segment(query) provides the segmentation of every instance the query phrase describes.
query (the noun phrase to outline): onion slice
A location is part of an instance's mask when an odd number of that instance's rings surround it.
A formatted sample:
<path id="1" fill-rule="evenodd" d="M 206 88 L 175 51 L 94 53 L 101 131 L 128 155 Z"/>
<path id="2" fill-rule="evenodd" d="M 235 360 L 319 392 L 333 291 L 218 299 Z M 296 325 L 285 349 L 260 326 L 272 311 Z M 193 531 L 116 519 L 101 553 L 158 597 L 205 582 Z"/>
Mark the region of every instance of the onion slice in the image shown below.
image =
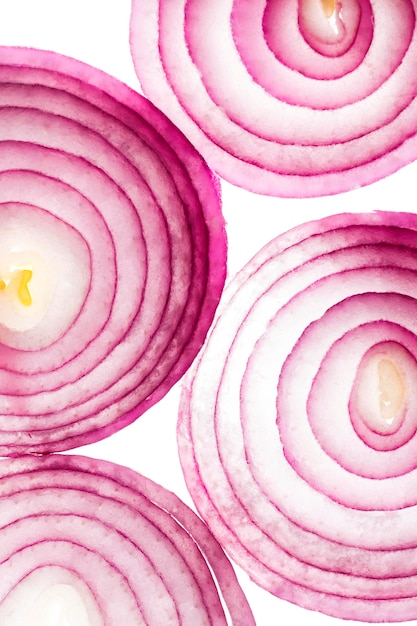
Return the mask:
<path id="1" fill-rule="evenodd" d="M 366 214 L 333 216 L 300 226 L 277 238 L 259 252 L 229 285 L 207 341 L 184 382 L 178 427 L 178 440 L 181 462 L 188 487 L 198 510 L 226 551 L 259 585 L 283 599 L 339 618 L 377 622 L 417 619 L 417 401 L 417 216 L 413 214 L 376 212 Z"/>
<path id="2" fill-rule="evenodd" d="M 115 626 L 122 623 L 132 626 L 189 625 L 214 625 L 255 626 L 252 614 L 229 561 L 202 521 L 172 493 L 131 470 L 110 463 L 77 456 L 52 455 L 47 457 L 28 457 L 0 461 L 0 570 L 0 622 L 9 626 L 28 624 L 35 626 L 50 622 L 83 626 Z M 222 607 L 221 596 L 226 606 L 226 614 Z"/>
<path id="3" fill-rule="evenodd" d="M 131 49 L 136 71 L 145 94 L 183 130 L 215 170 L 228 181 L 255 192 L 286 197 L 308 197 L 334 194 L 375 182 L 417 158 L 417 83 L 415 73 L 417 38 L 415 24 L 416 0 L 255 0 L 171 0 L 132 0 L 131 27 Z"/>
<path id="4" fill-rule="evenodd" d="M 130 423 L 161 398 L 184 373 L 199 350 L 211 322 L 224 284 L 226 265 L 226 242 L 217 181 L 198 153 L 168 119 L 148 101 L 112 77 L 72 59 L 46 51 L 4 47 L 0 49 L 0 337 L 0 455 L 42 453 L 66 449 L 95 441 Z"/>

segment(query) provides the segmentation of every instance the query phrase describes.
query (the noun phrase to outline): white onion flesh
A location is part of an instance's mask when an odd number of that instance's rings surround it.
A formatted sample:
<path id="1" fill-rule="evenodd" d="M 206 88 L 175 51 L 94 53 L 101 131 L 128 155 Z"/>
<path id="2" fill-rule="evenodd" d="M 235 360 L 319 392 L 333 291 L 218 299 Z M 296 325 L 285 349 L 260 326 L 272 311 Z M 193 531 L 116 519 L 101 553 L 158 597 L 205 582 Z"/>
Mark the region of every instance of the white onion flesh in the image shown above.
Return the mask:
<path id="1" fill-rule="evenodd" d="M 304 224 L 273 240 L 232 280 L 211 332 L 184 385 L 178 428 L 179 451 L 186 481 L 197 508 L 227 552 L 242 566 L 256 583 L 285 600 L 340 618 L 373 622 L 417 620 L 417 523 L 417 417 L 417 215 L 378 212 L 354 215 L 344 214 Z"/>

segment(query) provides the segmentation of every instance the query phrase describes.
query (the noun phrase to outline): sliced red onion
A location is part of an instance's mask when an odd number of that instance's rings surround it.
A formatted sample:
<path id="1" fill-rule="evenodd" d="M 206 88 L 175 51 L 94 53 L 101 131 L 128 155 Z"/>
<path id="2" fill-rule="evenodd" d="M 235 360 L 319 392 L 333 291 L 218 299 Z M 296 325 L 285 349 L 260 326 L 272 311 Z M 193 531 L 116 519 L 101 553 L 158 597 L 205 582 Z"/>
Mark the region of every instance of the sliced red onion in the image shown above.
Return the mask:
<path id="1" fill-rule="evenodd" d="M 132 0 L 131 29 L 131 49 L 136 70 L 144 92 L 185 132 L 215 170 L 227 180 L 246 189 L 264 194 L 291 197 L 303 197 L 333 194 L 375 182 L 417 158 L 417 82 L 415 70 L 417 47 L 415 24 L 416 0 L 237 0 L 172 0 Z"/>
<path id="2" fill-rule="evenodd" d="M 261 586 L 276 595 L 301 606 L 341 618 L 377 622 L 417 619 L 417 340 L 417 214 L 380 212 L 354 215 L 344 214 L 304 224 L 273 240 L 232 280 L 206 344 L 186 378 L 181 403 L 177 437 L 186 483 L 200 513 L 230 556 Z"/>
<path id="3" fill-rule="evenodd" d="M 229 561 L 214 538 L 200 519 L 172 493 L 131 470 L 106 462 L 76 456 L 52 455 L 48 457 L 29 457 L 0 461 L 0 622 L 9 626 L 71 623 L 80 626 L 115 626 L 123 623 L 131 626 L 190 625 L 214 625 L 255 626 L 252 614 Z"/>
<path id="4" fill-rule="evenodd" d="M 162 397 L 187 369 L 202 344 L 220 296 L 225 276 L 226 243 L 217 182 L 199 155 L 175 127 L 153 105 L 115 79 L 77 61 L 52 53 L 29 49 L 1 48 L 0 79 L 0 343 L 0 455 L 10 455 L 66 449 L 100 439 L 129 423 Z"/>

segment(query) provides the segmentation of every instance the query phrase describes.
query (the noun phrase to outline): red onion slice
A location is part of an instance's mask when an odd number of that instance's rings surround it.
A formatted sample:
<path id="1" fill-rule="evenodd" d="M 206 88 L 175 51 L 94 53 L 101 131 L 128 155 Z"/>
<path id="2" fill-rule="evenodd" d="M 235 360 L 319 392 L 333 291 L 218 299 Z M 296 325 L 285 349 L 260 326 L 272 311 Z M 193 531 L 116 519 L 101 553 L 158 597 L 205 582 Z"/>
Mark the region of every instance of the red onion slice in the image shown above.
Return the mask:
<path id="1" fill-rule="evenodd" d="M 186 378 L 181 401 L 178 440 L 181 462 L 188 487 L 202 517 L 231 557 L 261 586 L 276 595 L 301 606 L 340 618 L 377 622 L 417 619 L 417 447 L 417 410 L 415 392 L 417 385 L 417 216 L 413 214 L 378 212 L 354 215 L 344 214 L 304 224 L 273 240 L 232 280 L 206 344 Z"/>
<path id="2" fill-rule="evenodd" d="M 70 622 L 79 626 L 114 626 L 123 623 L 133 626 L 185 625 L 254 626 L 252 614 L 229 561 L 212 535 L 198 517 L 173 494 L 133 471 L 110 463 L 81 457 L 52 455 L 48 457 L 3 460 L 0 464 L 0 571 L 0 622 L 9 626 L 25 624 L 44 624 L 55 615 L 54 623 Z"/>
<path id="3" fill-rule="evenodd" d="M 63 450 L 100 439 L 129 423 L 160 399 L 189 367 L 204 339 L 223 287 L 226 261 L 226 243 L 217 182 L 199 155 L 175 127 L 154 106 L 115 79 L 77 61 L 51 53 L 29 49 L 1 48 L 0 79 L 0 212 L 2 221 L 0 267 L 0 455 Z"/>
<path id="4" fill-rule="evenodd" d="M 291 197 L 307 197 L 339 193 L 383 178 L 416 158 L 417 117 L 415 63 L 417 48 L 415 25 L 416 0 L 342 0 L 335 2 L 320 0 L 214 0 L 210 2 L 203 0 L 132 0 L 131 49 L 136 71 L 144 91 L 189 137 L 216 171 L 227 180 L 246 189 L 264 194 Z"/>

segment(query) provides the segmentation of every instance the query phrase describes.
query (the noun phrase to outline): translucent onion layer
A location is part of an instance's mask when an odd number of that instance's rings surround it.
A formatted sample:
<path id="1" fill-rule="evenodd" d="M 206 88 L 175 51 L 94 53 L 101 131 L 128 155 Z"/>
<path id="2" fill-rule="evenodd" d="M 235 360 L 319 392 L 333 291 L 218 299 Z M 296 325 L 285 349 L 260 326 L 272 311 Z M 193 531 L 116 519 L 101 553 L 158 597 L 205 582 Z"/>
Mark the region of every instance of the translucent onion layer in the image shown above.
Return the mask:
<path id="1" fill-rule="evenodd" d="M 181 401 L 178 435 L 180 455 L 187 485 L 199 511 L 225 549 L 261 587 L 291 602 L 341 618 L 377 622 L 417 619 L 417 372 L 417 215 L 379 212 L 366 214 L 334 216 L 300 226 L 277 238 L 258 253 L 230 284 L 207 342 L 187 376 Z"/>
<path id="2" fill-rule="evenodd" d="M 186 134 L 220 175 L 235 184 L 259 193 L 289 197 L 304 197 L 334 194 L 377 181 L 417 158 L 417 82 L 415 68 L 417 55 L 416 0 L 339 0 L 335 2 L 320 0 L 180 0 L 132 0 L 131 31 L 131 50 L 137 73 L 144 91 Z"/>
<path id="3" fill-rule="evenodd" d="M 193 147 L 153 105 L 115 79 L 77 61 L 52 53 L 29 49 L 1 48 L 0 77 L 0 443 L 0 455 L 63 450 L 100 439 L 129 423 L 162 397 L 187 369 L 202 344 L 217 305 L 224 282 L 226 259 L 226 242 L 217 181 Z"/>

